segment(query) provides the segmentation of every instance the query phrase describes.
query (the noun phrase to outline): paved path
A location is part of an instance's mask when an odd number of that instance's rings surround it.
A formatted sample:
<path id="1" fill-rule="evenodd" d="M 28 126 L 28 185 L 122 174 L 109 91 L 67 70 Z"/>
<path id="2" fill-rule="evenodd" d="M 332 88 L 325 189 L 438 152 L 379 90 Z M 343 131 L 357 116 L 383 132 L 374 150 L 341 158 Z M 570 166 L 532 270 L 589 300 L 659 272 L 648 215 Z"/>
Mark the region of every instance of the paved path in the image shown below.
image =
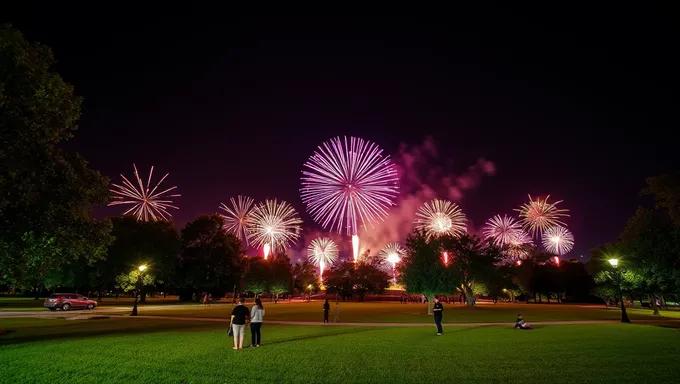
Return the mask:
<path id="1" fill-rule="evenodd" d="M 349 326 L 372 327 L 434 327 L 433 323 L 382 323 L 374 322 L 370 323 L 362 322 L 337 322 L 324 324 L 319 322 L 291 321 L 279 321 L 274 320 L 265 322 L 268 324 L 310 326 Z M 182 321 L 216 322 L 223 323 L 228 323 L 230 319 L 218 318 L 184 317 L 166 316 L 138 316 L 134 317 L 127 315 L 110 314 L 105 316 L 113 318 L 144 319 L 156 319 Z M 532 325 L 565 325 L 588 324 L 617 324 L 621 322 L 617 320 L 577 320 L 575 321 L 545 321 L 531 322 Z M 443 323 L 444 326 L 465 327 L 496 326 L 513 326 L 515 322 L 477 322 L 475 323 Z M 69 312 L 69 319 L 74 320 L 84 320 L 93 317 L 99 317 L 99 315 L 88 313 L 80 313 Z M 632 321 L 635 323 L 673 323 L 680 322 L 680 319 L 650 319 Z M 25 317 L 36 317 L 34 316 L 22 316 Z"/>

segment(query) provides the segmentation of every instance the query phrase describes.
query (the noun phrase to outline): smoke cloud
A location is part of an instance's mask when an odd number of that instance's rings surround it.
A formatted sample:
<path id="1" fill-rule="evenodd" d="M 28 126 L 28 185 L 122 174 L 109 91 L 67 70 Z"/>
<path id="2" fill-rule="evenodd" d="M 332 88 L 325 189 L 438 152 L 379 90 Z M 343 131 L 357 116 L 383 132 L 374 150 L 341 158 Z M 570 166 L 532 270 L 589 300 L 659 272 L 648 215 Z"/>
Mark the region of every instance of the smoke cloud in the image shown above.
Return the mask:
<path id="1" fill-rule="evenodd" d="M 496 169 L 494 162 L 481 158 L 461 173 L 457 174 L 453 171 L 454 163 L 452 159 L 441 158 L 436 144 L 433 138 L 428 136 L 421 145 L 411 146 L 402 143 L 398 152 L 391 157 L 397 168 L 400 179 L 400 196 L 384 222 L 370 226 L 360 233 L 361 251 L 370 250 L 371 255 L 375 255 L 387 244 L 391 242 L 403 242 L 409 233 L 413 230 L 415 215 L 419 208 L 425 203 L 435 198 L 446 199 L 460 204 L 466 194 L 480 185 L 484 177 L 495 175 Z"/>

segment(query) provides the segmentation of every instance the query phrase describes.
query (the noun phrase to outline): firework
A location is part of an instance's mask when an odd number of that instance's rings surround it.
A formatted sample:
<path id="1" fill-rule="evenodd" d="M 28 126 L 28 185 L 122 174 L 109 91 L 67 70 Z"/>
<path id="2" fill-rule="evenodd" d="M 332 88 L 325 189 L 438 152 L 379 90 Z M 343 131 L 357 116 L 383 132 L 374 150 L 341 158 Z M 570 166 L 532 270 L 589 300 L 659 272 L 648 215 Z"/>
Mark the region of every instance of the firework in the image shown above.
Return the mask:
<path id="1" fill-rule="evenodd" d="M 517 209 L 521 218 L 524 229 L 528 231 L 532 236 L 539 236 L 551 226 L 562 225 L 566 225 L 559 218 L 569 217 L 568 209 L 558 209 L 557 205 L 562 202 L 561 200 L 554 203 L 548 203 L 549 195 L 544 199 L 539 199 L 533 200 L 529 194 L 529 202 Z"/>
<path id="2" fill-rule="evenodd" d="M 230 197 L 231 206 L 221 203 L 219 207 L 227 213 L 223 215 L 224 221 L 224 227 L 225 231 L 230 232 L 240 239 L 248 246 L 248 231 L 247 227 L 248 217 L 253 204 L 253 199 L 249 197 L 238 195 L 236 199 Z"/>
<path id="3" fill-rule="evenodd" d="M 109 206 L 120 205 L 133 205 L 122 215 L 132 214 L 140 221 L 147 221 L 151 220 L 156 221 L 160 219 L 167 220 L 172 216 L 167 210 L 169 208 L 180 209 L 174 206 L 169 198 L 182 196 L 178 194 L 167 195 L 167 193 L 177 188 L 176 186 L 157 192 L 161 183 L 168 177 L 169 173 L 162 177 L 158 183 L 151 189 L 151 181 L 154 167 L 152 166 L 145 186 L 140 176 L 136 167 L 133 163 L 135 179 L 136 178 L 137 185 L 134 184 L 121 174 L 123 181 L 122 185 L 112 184 L 113 188 L 109 190 L 114 194 L 114 201 L 108 204 Z"/>
<path id="4" fill-rule="evenodd" d="M 522 228 L 521 223 L 512 218 L 505 215 L 502 218 L 500 215 L 496 215 L 487 221 L 486 225 L 482 229 L 484 237 L 491 240 L 495 245 L 500 247 L 516 243 L 520 243 L 521 237 L 525 233 Z"/>
<path id="5" fill-rule="evenodd" d="M 323 237 L 314 239 L 309 245 L 307 251 L 309 259 L 312 263 L 318 266 L 320 270 L 320 277 L 322 277 L 325 267 L 330 265 L 337 260 L 338 254 L 338 248 L 335 242 L 328 238 Z"/>
<path id="6" fill-rule="evenodd" d="M 352 137 L 343 139 L 336 137 L 322 144 L 303 166 L 301 196 L 308 212 L 317 223 L 326 228 L 340 232 L 345 229 L 347 235 L 357 235 L 360 226 L 367 227 L 375 222 L 384 220 L 388 214 L 387 209 L 393 205 L 398 192 L 398 178 L 396 170 L 388 156 L 383 156 L 382 151 L 375 143 Z"/>
<path id="7" fill-rule="evenodd" d="M 430 203 L 426 203 L 417 211 L 415 223 L 417 229 L 425 231 L 428 237 L 435 237 L 443 235 L 451 235 L 457 237 L 466 233 L 467 227 L 467 218 L 457 204 L 444 200 L 434 199 Z"/>
<path id="8" fill-rule="evenodd" d="M 272 252 L 279 250 L 284 250 L 298 240 L 302 221 L 293 207 L 285 201 L 278 202 L 275 198 L 274 200 L 268 200 L 255 206 L 248 216 L 247 225 L 248 231 L 251 241 L 258 247 L 268 244 Z"/>
<path id="9" fill-rule="evenodd" d="M 353 235 L 351 240 L 352 244 L 353 256 L 355 262 L 357 261 L 359 254 L 359 239 L 358 235 Z"/>
<path id="10" fill-rule="evenodd" d="M 379 255 L 392 265 L 393 279 L 394 286 L 396 286 L 396 264 L 400 261 L 402 256 L 406 253 L 405 249 L 401 247 L 398 243 L 390 243 L 384 247 Z"/>
<path id="11" fill-rule="evenodd" d="M 542 242 L 543 246 L 550 252 L 559 255 L 564 255 L 572 250 L 574 243 L 574 237 L 568 229 L 560 226 L 551 226 L 543 233 Z"/>

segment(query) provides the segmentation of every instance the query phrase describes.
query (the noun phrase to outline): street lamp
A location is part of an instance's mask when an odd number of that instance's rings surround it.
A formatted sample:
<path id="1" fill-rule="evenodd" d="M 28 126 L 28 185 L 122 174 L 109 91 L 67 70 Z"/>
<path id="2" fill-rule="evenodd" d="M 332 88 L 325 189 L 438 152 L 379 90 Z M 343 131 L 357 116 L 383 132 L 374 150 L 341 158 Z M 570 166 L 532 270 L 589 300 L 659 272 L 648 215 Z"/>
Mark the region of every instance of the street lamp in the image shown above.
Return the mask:
<path id="1" fill-rule="evenodd" d="M 621 311 L 622 313 L 621 322 L 625 323 L 629 323 L 631 322 L 627 314 L 623 299 L 622 290 L 622 276 L 621 271 L 618 267 L 618 259 L 612 258 L 607 261 L 613 266 L 615 270 L 615 275 L 618 292 L 620 303 Z"/>
<path id="2" fill-rule="evenodd" d="M 142 282 L 143 274 L 147 267 L 146 265 L 142 265 L 138 267 L 139 273 L 135 286 L 135 298 L 132 311 L 131 316 L 137 316 L 138 309 L 137 307 L 140 288 L 140 286 Z"/>

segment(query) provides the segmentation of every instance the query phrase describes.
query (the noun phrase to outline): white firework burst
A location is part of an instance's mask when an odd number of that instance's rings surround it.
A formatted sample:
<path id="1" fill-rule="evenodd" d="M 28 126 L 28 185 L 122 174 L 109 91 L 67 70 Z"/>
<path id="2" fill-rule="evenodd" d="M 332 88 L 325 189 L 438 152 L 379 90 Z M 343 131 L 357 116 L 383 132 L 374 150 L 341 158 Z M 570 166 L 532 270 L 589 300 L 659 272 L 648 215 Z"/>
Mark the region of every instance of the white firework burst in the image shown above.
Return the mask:
<path id="1" fill-rule="evenodd" d="M 120 175 L 123 181 L 122 185 L 112 183 L 113 188 L 109 190 L 114 194 L 113 201 L 108 204 L 109 206 L 122 205 L 133 205 L 123 215 L 133 214 L 139 221 L 160 220 L 168 220 L 172 217 L 167 208 L 180 209 L 176 206 L 172 205 L 170 198 L 182 196 L 179 194 L 166 194 L 178 188 L 175 186 L 159 191 L 160 184 L 168 177 L 169 173 L 165 174 L 155 186 L 151 189 L 151 183 L 154 167 L 152 166 L 150 170 L 149 176 L 145 185 L 142 180 L 135 165 L 133 164 L 136 185 L 131 182 L 124 175 Z"/>
<path id="2" fill-rule="evenodd" d="M 447 234 L 457 237 L 464 235 L 467 230 L 467 218 L 457 204 L 444 200 L 434 199 L 430 203 L 426 203 L 417 211 L 415 223 L 417 229 L 425 231 L 428 237 L 436 237 Z"/>
<path id="3" fill-rule="evenodd" d="M 389 243 L 382 249 L 379 255 L 386 261 L 393 265 L 393 266 L 400 261 L 402 257 L 406 254 L 406 250 L 398 243 Z"/>
<path id="4" fill-rule="evenodd" d="M 250 197 L 238 195 L 236 200 L 233 196 L 230 199 L 231 205 L 229 206 L 223 203 L 220 204 L 220 209 L 226 211 L 226 215 L 223 215 L 224 221 L 224 230 L 233 234 L 241 240 L 247 245 L 249 244 L 248 227 L 247 228 L 248 219 L 254 200 Z"/>
<path id="5" fill-rule="evenodd" d="M 312 263 L 320 268 L 320 273 L 323 274 L 324 269 L 332 264 L 337 260 L 338 254 L 338 248 L 336 243 L 329 238 L 322 237 L 312 240 L 308 247 L 307 252 L 309 259 Z"/>
<path id="6" fill-rule="evenodd" d="M 267 244 L 271 247 L 271 251 L 284 250 L 289 247 L 299 239 L 302 221 L 299 217 L 297 212 L 288 202 L 273 200 L 268 200 L 255 206 L 251 211 L 247 221 L 247 226 L 250 239 L 257 247 L 263 246 Z"/>
<path id="7" fill-rule="evenodd" d="M 560 226 L 551 226 L 543 234 L 542 243 L 546 250 L 552 253 L 562 256 L 569 252 L 573 249 L 574 241 L 574 235 L 567 229 Z"/>

